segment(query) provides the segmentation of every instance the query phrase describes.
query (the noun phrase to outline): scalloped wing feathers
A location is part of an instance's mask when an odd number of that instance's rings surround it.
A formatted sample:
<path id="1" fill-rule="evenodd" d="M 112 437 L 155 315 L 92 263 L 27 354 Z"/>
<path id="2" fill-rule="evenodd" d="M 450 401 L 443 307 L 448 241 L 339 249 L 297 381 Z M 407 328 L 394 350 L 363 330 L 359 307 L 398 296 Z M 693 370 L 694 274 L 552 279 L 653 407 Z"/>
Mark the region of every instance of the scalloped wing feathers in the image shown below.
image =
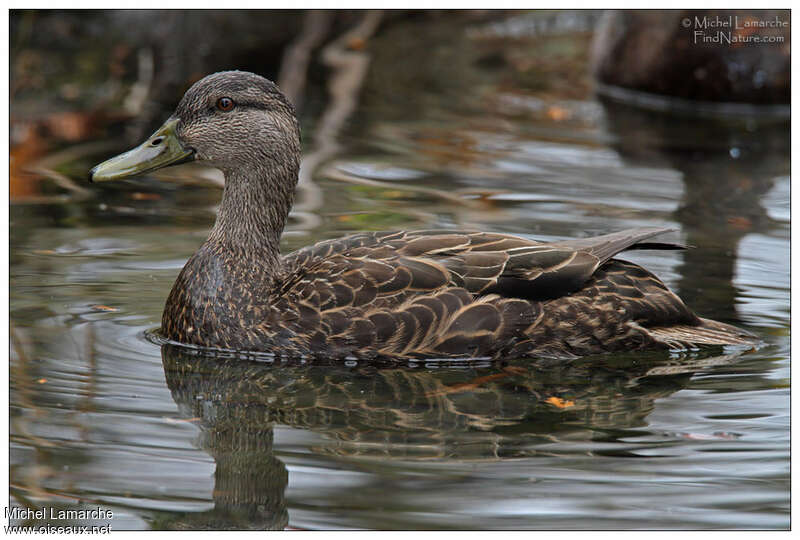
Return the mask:
<path id="1" fill-rule="evenodd" d="M 515 354 L 571 356 L 657 345 L 658 340 L 647 333 L 646 326 L 699 325 L 701 321 L 652 274 L 633 264 L 609 259 L 616 254 L 667 229 L 639 229 L 588 239 L 551 243 L 543 243 L 508 235 L 467 232 L 435 231 L 364 233 L 310 246 L 286 257 L 282 288 L 271 299 L 281 324 L 292 331 L 288 343 L 300 350 L 319 347 L 333 354 L 403 356 L 414 357 Z"/>

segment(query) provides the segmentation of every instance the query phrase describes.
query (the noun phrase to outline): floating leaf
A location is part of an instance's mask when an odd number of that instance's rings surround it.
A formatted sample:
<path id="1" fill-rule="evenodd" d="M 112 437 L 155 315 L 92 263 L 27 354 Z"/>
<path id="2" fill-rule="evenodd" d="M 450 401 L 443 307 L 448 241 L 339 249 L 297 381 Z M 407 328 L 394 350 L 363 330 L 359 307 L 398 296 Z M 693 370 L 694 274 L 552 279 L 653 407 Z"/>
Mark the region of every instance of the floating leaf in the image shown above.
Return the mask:
<path id="1" fill-rule="evenodd" d="M 348 41 L 348 48 L 355 51 L 359 51 L 364 49 L 366 45 L 366 40 L 360 37 L 354 37 Z"/>
<path id="2" fill-rule="evenodd" d="M 561 398 L 555 396 L 551 396 L 544 401 L 559 408 L 565 408 L 574 406 L 574 402 L 570 400 L 565 400 Z"/>
<path id="3" fill-rule="evenodd" d="M 740 230 L 748 230 L 752 228 L 752 220 L 745 216 L 732 216 L 727 219 L 727 222 L 734 228 Z"/>
<path id="4" fill-rule="evenodd" d="M 120 310 L 117 308 L 112 307 L 104 305 L 92 305 L 91 307 L 93 310 L 100 311 L 115 312 Z"/>
<path id="5" fill-rule="evenodd" d="M 160 194 L 155 193 L 133 192 L 130 197 L 135 200 L 159 200 L 162 198 Z"/>
<path id="6" fill-rule="evenodd" d="M 571 116 L 570 111 L 564 108 L 556 106 L 549 106 L 546 113 L 549 119 L 557 122 L 562 121 L 567 119 Z"/>

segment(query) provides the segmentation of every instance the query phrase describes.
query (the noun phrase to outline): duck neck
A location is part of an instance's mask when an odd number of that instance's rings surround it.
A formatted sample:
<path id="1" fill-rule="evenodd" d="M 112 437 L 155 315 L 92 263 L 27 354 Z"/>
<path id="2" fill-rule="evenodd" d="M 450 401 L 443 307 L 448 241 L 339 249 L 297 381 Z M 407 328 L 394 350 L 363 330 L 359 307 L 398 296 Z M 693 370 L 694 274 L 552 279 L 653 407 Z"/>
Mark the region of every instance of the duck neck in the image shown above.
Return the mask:
<path id="1" fill-rule="evenodd" d="M 248 169 L 239 169 L 225 172 L 225 186 L 221 204 L 215 224 L 209 236 L 208 242 L 235 253 L 244 264 L 250 264 L 246 261 L 259 261 L 260 271 L 276 270 L 279 266 L 280 254 L 280 238 L 286 222 L 293 199 L 294 189 L 297 182 L 297 167 L 288 167 L 282 170 L 274 170 L 259 167 Z"/>

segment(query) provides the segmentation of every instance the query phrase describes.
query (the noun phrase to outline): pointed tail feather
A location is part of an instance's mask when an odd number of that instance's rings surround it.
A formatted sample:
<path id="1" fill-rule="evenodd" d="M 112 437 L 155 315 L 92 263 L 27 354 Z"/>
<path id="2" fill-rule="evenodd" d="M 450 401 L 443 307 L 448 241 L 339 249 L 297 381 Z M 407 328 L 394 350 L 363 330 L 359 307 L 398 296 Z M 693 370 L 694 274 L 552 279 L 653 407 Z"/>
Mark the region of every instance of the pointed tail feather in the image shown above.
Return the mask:
<path id="1" fill-rule="evenodd" d="M 675 242 L 639 242 L 625 249 L 626 251 L 637 250 L 686 250 L 695 247 L 686 244 L 682 244 Z"/>
<path id="2" fill-rule="evenodd" d="M 647 329 L 648 333 L 654 338 L 671 346 L 678 344 L 684 344 L 692 346 L 723 346 L 727 345 L 742 346 L 757 346 L 761 340 L 755 335 L 740 328 L 708 319 L 699 318 L 701 324 L 696 326 L 686 325 L 679 325 L 664 327 L 652 327 Z"/>
<path id="3" fill-rule="evenodd" d="M 682 249 L 679 245 L 670 243 L 648 242 L 644 241 L 661 234 L 674 231 L 676 229 L 668 228 L 651 227 L 647 228 L 630 229 L 595 237 L 568 240 L 555 243 L 562 246 L 577 250 L 587 251 L 599 259 L 600 265 L 620 252 L 630 249 Z"/>

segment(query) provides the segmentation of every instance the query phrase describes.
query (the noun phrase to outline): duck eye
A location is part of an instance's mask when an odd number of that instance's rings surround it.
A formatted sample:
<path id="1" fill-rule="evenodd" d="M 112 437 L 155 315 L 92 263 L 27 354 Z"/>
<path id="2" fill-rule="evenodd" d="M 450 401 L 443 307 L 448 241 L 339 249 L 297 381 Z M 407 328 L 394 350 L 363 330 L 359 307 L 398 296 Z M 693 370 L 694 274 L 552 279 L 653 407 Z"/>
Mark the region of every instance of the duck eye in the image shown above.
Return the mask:
<path id="1" fill-rule="evenodd" d="M 216 105 L 218 109 L 224 112 L 228 112 L 234 108 L 234 102 L 231 98 L 227 97 L 223 97 L 218 99 Z"/>

